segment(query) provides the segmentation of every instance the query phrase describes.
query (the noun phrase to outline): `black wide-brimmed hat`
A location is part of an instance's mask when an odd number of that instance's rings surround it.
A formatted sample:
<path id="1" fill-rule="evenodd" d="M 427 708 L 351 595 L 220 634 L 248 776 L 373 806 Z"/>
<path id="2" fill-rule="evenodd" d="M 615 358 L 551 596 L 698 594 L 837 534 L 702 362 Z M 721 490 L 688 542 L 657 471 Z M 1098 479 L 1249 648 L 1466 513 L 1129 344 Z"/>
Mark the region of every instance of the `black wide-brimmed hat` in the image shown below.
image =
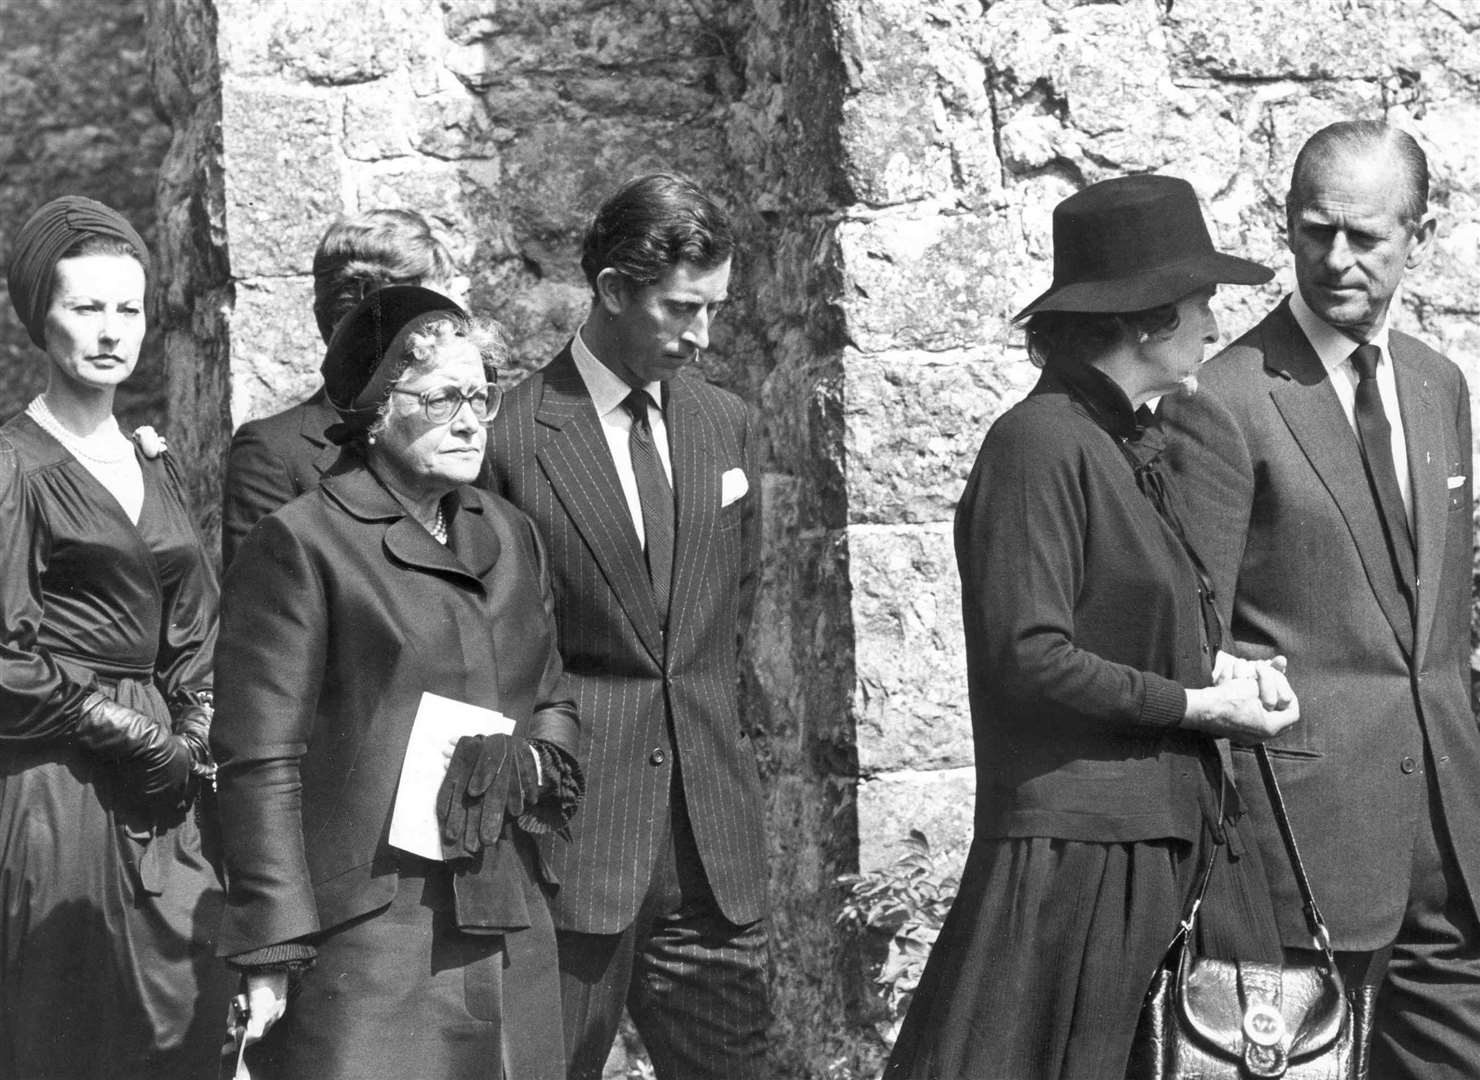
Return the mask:
<path id="1" fill-rule="evenodd" d="M 1257 263 L 1219 252 L 1213 246 L 1193 188 L 1187 181 L 1168 176 L 1146 174 L 1108 179 L 1092 185 L 1061 201 L 1053 211 L 1054 274 L 1052 286 L 1015 316 L 1014 322 L 1040 311 L 1102 312 L 1109 313 L 1140 311 L 1169 303 L 1206 286 L 1219 283 L 1255 285 L 1271 280 L 1274 271 Z"/>
<path id="2" fill-rule="evenodd" d="M 451 317 L 466 323 L 467 315 L 461 307 L 442 293 L 419 286 L 391 285 L 371 292 L 340 320 L 329 342 L 321 368 L 327 398 L 342 419 L 326 431 L 327 438 L 341 445 L 358 432 L 368 429 L 374 422 L 400 370 L 393 361 L 399 357 L 411 333 L 440 318 Z"/>

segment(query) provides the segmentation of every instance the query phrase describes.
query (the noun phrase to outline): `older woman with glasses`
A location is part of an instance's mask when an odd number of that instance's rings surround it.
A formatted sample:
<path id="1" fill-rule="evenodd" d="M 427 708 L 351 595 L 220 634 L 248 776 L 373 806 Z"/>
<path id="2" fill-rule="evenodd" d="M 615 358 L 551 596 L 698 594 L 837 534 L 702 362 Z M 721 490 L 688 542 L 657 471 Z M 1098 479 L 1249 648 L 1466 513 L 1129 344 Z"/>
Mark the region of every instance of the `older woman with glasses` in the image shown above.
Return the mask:
<path id="1" fill-rule="evenodd" d="M 342 419 L 327 432 L 345 451 L 319 487 L 261 521 L 228 571 L 223 598 L 215 746 L 229 887 L 220 950 L 245 976 L 250 1004 L 247 1061 L 254 1077 L 492 1076 L 563 1079 L 564 1061 L 555 941 L 536 842 L 558 842 L 580 796 L 575 708 L 562 694 L 544 552 L 529 520 L 502 499 L 472 487 L 499 404 L 487 332 L 441 294 L 415 286 L 390 286 L 367 297 L 344 319 L 329 345 L 323 369 L 327 394 Z M 431 788 L 411 782 L 424 725 L 438 721 Z M 411 825 L 430 821 L 431 848 Z"/>

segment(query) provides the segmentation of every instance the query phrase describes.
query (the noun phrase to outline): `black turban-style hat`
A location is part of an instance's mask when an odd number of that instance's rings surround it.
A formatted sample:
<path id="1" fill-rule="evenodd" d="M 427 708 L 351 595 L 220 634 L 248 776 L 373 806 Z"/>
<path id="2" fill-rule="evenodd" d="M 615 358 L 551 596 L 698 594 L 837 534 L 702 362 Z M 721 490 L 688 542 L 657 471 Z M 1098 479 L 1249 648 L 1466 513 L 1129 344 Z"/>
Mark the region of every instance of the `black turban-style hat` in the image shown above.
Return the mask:
<path id="1" fill-rule="evenodd" d="M 121 214 L 100 202 L 81 196 L 63 196 L 46 203 L 32 214 L 16 235 L 7 273 L 7 285 L 14 309 L 35 345 L 44 348 L 45 317 L 50 304 L 56 264 L 80 241 L 95 235 L 123 241 L 132 248 L 147 272 L 150 258 L 148 249 L 140 235 Z"/>
<path id="2" fill-rule="evenodd" d="M 403 365 L 396 363 L 412 333 L 439 319 L 450 317 L 466 324 L 467 312 L 443 294 L 420 286 L 394 285 L 376 290 L 365 297 L 341 320 L 330 339 L 321 368 L 327 397 L 341 418 L 339 423 L 330 426 L 325 433 L 331 442 L 342 445 L 374 423 Z"/>

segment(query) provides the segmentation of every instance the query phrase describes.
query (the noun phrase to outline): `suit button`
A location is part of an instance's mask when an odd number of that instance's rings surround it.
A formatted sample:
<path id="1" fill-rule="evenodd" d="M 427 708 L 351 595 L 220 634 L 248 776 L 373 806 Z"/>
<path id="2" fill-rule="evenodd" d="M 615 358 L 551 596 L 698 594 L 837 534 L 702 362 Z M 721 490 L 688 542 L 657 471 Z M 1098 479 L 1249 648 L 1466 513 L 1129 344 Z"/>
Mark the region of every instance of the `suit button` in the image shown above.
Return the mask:
<path id="1" fill-rule="evenodd" d="M 650 754 L 649 759 L 651 764 L 655 766 L 659 766 L 665 763 L 667 755 L 664 749 L 660 748 L 654 748 Z"/>
<path id="2" fill-rule="evenodd" d="M 1415 759 L 1410 756 L 1405 756 L 1402 760 L 1400 764 L 1401 771 L 1405 774 L 1410 774 L 1414 773 L 1417 767 Z"/>

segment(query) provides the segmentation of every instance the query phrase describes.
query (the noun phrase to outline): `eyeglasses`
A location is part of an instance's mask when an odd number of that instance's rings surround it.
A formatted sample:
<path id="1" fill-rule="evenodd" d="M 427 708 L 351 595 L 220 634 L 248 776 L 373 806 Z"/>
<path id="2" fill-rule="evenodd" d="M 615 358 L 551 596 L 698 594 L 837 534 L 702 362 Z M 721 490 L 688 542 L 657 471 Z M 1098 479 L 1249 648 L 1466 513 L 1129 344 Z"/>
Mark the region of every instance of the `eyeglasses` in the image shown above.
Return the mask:
<path id="1" fill-rule="evenodd" d="M 420 392 L 396 387 L 391 388 L 392 393 L 417 397 L 427 421 L 436 424 L 451 422 L 465 402 L 469 405 L 476 420 L 483 425 L 490 424 L 498 413 L 503 393 L 497 384 L 490 383 L 467 391 L 451 386 L 438 387 Z"/>

